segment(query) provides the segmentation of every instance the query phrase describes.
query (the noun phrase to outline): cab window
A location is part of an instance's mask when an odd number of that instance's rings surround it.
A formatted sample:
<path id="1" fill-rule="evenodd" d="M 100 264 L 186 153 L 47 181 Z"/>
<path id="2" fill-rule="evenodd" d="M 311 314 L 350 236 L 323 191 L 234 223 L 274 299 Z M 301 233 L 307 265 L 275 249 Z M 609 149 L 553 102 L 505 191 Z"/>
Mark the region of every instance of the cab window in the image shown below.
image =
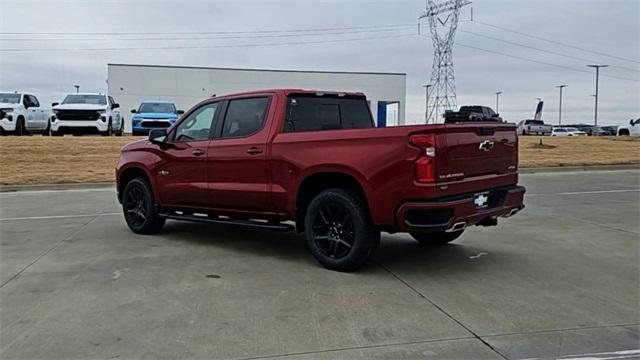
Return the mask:
<path id="1" fill-rule="evenodd" d="M 222 138 L 239 137 L 243 137 L 251 135 L 262 129 L 267 113 L 269 102 L 269 97 L 258 97 L 254 98 L 250 98 L 230 100 L 227 109 L 224 122 L 222 134 Z"/>
<path id="2" fill-rule="evenodd" d="M 365 99 L 361 98 L 328 97 L 307 95 L 295 95 L 289 97 L 288 102 L 287 118 L 285 124 L 284 132 L 296 132 L 329 130 L 346 129 L 364 129 L 374 127 L 373 119 L 367 103 Z"/>
<path id="3" fill-rule="evenodd" d="M 209 139 L 216 112 L 219 103 L 210 103 L 212 104 L 207 104 L 199 108 L 190 114 L 182 121 L 177 126 L 173 137 L 175 142 L 197 141 Z"/>

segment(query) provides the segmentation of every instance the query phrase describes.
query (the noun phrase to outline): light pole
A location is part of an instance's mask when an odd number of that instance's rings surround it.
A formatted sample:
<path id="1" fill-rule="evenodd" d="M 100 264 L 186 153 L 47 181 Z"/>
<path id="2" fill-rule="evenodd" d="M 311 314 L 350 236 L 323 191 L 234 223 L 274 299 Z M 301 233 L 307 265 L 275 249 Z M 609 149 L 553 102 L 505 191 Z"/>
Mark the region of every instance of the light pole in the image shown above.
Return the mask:
<path id="1" fill-rule="evenodd" d="M 80 93 L 79 92 L 80 85 L 74 85 L 72 86 L 76 88 L 76 93 Z"/>
<path id="2" fill-rule="evenodd" d="M 597 121 L 598 119 L 598 108 L 599 88 L 599 72 L 600 68 L 604 68 L 609 66 L 607 65 L 586 65 L 589 67 L 595 68 L 596 70 L 596 82 L 595 103 L 594 123 L 594 127 L 598 125 Z"/>
<path id="3" fill-rule="evenodd" d="M 499 91 L 495 93 L 496 95 L 496 113 L 499 113 L 499 97 L 503 92 L 501 91 Z"/>
<path id="4" fill-rule="evenodd" d="M 563 88 L 567 87 L 569 85 L 558 85 L 560 86 L 556 86 L 557 89 L 558 87 L 560 91 L 559 94 L 559 112 L 558 125 L 561 125 L 562 123 L 562 108 L 563 92 Z"/>
<path id="5" fill-rule="evenodd" d="M 429 84 L 423 85 L 424 89 L 425 87 L 426 95 L 426 100 L 425 105 L 426 103 L 425 118 L 425 123 L 428 124 L 429 122 L 429 88 L 433 85 Z"/>

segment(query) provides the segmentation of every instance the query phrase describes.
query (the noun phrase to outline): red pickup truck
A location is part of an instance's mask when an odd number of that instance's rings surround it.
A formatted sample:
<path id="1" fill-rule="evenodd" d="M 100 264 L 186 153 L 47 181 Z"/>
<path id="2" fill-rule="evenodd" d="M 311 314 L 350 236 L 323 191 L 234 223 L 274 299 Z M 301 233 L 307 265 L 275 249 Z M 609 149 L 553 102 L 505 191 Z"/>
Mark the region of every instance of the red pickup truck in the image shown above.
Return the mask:
<path id="1" fill-rule="evenodd" d="M 457 238 L 470 225 L 495 226 L 498 218 L 511 216 L 523 208 L 524 187 L 518 186 L 516 129 L 513 124 L 482 122 L 376 128 L 365 96 L 360 93 L 343 93 L 280 89 L 244 93 L 210 98 L 196 105 L 169 129 L 152 130 L 148 139 L 125 145 L 117 166 L 117 190 L 127 224 L 134 233 L 153 234 L 159 232 L 167 219 L 229 223 L 261 228 L 304 232 L 311 253 L 326 268 L 343 271 L 355 270 L 366 261 L 379 245 L 380 232 L 407 232 L 423 244 L 445 244 Z"/>

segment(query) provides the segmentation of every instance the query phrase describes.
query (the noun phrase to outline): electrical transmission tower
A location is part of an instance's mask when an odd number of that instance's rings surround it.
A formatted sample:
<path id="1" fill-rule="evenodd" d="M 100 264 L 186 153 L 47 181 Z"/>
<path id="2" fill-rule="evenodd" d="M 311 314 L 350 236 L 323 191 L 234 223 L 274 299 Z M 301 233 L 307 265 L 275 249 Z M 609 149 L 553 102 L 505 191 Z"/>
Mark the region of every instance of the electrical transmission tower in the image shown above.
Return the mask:
<path id="1" fill-rule="evenodd" d="M 431 81 L 432 89 L 430 93 L 431 102 L 428 98 L 427 103 L 428 108 L 426 112 L 427 116 L 426 122 L 436 122 L 443 113 L 447 110 L 451 110 L 456 108 L 456 92 L 452 50 L 458 23 L 459 12 L 462 7 L 471 3 L 469 0 L 449 0 L 437 3 L 433 0 L 428 0 L 426 11 L 418 20 L 428 18 L 434 51 L 434 55 L 431 76 Z"/>

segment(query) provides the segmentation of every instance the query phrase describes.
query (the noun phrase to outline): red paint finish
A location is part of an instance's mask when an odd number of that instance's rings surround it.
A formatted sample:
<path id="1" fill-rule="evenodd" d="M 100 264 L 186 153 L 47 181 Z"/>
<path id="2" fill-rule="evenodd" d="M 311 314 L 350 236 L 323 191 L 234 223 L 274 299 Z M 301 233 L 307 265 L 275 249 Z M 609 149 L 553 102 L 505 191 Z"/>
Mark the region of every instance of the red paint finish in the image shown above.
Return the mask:
<path id="1" fill-rule="evenodd" d="M 330 130 L 301 132 L 284 132 L 288 95 L 293 94 L 316 94 L 308 91 L 290 89 L 253 92 L 207 99 L 185 114 L 183 119 L 200 106 L 213 102 L 222 104 L 231 99 L 266 96 L 271 100 L 263 128 L 246 137 L 223 138 L 213 130 L 211 140 L 182 143 L 170 143 L 163 148 L 148 141 L 141 141 L 124 146 L 117 168 L 119 190 L 123 185 L 121 180 L 130 169 L 141 169 L 149 177 L 160 207 L 168 209 L 191 208 L 209 212 L 279 220 L 296 219 L 298 192 L 304 180 L 313 175 L 327 173 L 347 175 L 356 181 L 366 198 L 373 221 L 377 226 L 392 231 L 433 231 L 409 227 L 405 219 L 408 210 L 451 210 L 452 217 L 446 221 L 447 227 L 464 220 L 469 226 L 491 217 L 511 215 L 512 209 L 522 209 L 524 188 L 517 186 L 517 139 L 515 125 L 499 123 L 472 123 L 460 125 L 422 125 L 382 128 Z M 489 208 L 475 209 L 474 194 L 489 191 L 498 200 Z M 193 149 L 203 150 L 204 155 L 194 156 Z M 364 98 L 362 94 L 352 93 L 345 96 Z"/>

